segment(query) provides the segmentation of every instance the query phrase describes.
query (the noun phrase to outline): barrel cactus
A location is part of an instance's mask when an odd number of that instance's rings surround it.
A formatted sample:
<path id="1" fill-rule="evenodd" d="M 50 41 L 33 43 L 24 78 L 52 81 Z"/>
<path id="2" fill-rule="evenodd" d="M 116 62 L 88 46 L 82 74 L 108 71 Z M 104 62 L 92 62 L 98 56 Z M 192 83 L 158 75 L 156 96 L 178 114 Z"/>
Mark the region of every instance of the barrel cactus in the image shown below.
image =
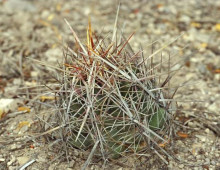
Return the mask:
<path id="1" fill-rule="evenodd" d="M 153 67 L 147 69 L 146 59 L 139 50 L 136 54 L 129 45 L 129 41 L 133 34 L 126 39 L 122 36 L 118 40 L 116 30 L 113 31 L 113 35 L 111 39 L 103 38 L 98 38 L 92 30 L 90 22 L 87 31 L 87 44 L 82 44 L 81 42 L 66 20 L 75 38 L 75 50 L 68 48 L 65 54 L 65 60 L 63 64 L 63 68 L 61 84 L 58 94 L 58 107 L 62 108 L 59 112 L 57 117 L 65 124 L 62 130 L 63 135 L 68 143 L 69 146 L 84 150 L 93 148 L 94 153 L 101 155 L 105 158 L 109 158 L 114 159 L 132 153 L 137 154 L 141 152 L 148 146 L 153 144 L 157 145 L 168 140 L 170 133 L 170 126 L 172 118 L 170 104 L 164 100 L 165 94 L 155 78 Z"/>

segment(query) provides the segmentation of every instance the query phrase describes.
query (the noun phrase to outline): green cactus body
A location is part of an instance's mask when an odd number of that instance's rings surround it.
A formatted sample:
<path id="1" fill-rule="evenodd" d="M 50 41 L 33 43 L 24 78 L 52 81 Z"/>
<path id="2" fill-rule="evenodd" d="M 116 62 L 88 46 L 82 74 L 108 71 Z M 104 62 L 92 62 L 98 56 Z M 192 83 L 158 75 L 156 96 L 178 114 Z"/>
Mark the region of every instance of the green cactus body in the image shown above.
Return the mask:
<path id="1" fill-rule="evenodd" d="M 129 124 L 129 121 L 126 122 L 128 125 L 125 125 L 122 120 L 125 119 L 125 114 L 118 106 L 112 98 L 107 97 L 102 93 L 105 93 L 99 89 L 101 88 L 94 88 L 94 95 L 96 99 L 93 106 L 95 111 L 96 115 L 100 117 L 99 127 L 104 137 L 107 142 L 107 147 L 112 158 L 116 159 L 121 156 L 124 151 L 134 143 L 139 144 L 145 140 L 139 138 L 135 135 L 136 131 L 134 130 L 134 126 Z M 126 101 L 129 107 L 133 108 L 132 103 L 134 104 L 141 114 L 139 117 L 141 119 L 146 116 L 148 119 L 149 127 L 153 130 L 157 130 L 163 127 L 166 120 L 165 118 L 166 112 L 164 109 L 156 105 L 149 106 L 149 97 L 144 96 L 146 95 L 144 91 L 136 85 L 132 85 L 131 83 L 123 81 L 120 85 L 119 84 L 122 97 L 126 99 L 133 98 L 132 102 L 128 100 Z M 72 143 L 75 147 L 83 149 L 88 148 L 85 146 L 90 146 L 95 143 L 90 136 L 86 136 L 85 131 L 84 134 L 85 135 L 81 134 L 77 141 L 73 137 Z M 73 100 L 72 106 L 72 112 L 78 112 L 77 117 L 83 116 L 86 110 L 81 106 L 83 105 Z M 109 117 L 108 119 L 105 118 L 107 113 Z M 138 148 L 138 146 L 133 146 L 134 148 Z M 85 95 L 82 97 L 86 97 Z"/>
<path id="2" fill-rule="evenodd" d="M 166 117 L 166 113 L 165 109 L 161 108 L 158 108 L 157 112 L 153 114 L 150 118 L 149 123 L 150 128 L 154 130 L 158 130 L 158 129 L 162 128 L 166 120 L 165 115 Z"/>

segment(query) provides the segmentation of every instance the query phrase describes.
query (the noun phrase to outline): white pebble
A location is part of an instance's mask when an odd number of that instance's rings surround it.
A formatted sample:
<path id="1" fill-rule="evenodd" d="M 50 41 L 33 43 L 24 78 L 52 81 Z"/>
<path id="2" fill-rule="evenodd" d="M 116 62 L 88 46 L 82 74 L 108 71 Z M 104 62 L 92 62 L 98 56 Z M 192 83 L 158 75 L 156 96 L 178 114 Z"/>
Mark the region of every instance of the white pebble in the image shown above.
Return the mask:
<path id="1" fill-rule="evenodd" d="M 211 131 L 207 128 L 206 127 L 205 131 L 207 134 Z"/>
<path id="2" fill-rule="evenodd" d="M 0 158 L 0 162 L 4 162 L 6 160 L 4 158 Z"/>
<path id="3" fill-rule="evenodd" d="M 6 113 L 10 111 L 8 110 L 14 111 L 17 107 L 17 103 L 15 99 L 0 99 L 0 116 L 2 113 Z"/>

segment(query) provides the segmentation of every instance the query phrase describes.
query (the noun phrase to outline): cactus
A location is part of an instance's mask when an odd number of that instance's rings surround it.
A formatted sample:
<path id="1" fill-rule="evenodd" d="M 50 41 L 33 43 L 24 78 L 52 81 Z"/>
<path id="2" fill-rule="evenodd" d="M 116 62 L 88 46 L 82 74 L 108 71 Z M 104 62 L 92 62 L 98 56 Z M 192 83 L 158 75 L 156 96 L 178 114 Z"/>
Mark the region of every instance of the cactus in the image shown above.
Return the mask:
<path id="1" fill-rule="evenodd" d="M 115 158 L 131 153 L 137 153 L 153 141 L 156 143 L 167 140 L 164 137 L 169 134 L 170 121 L 172 117 L 169 112 L 170 108 L 169 103 L 163 101 L 164 94 L 161 89 L 156 90 L 159 86 L 156 82 L 152 68 L 146 70 L 146 65 L 143 57 L 140 52 L 134 53 L 128 42 L 133 34 L 126 39 L 122 38 L 118 41 L 116 38 L 116 31 L 113 32 L 113 37 L 111 41 L 104 39 L 93 38 L 96 37 L 92 31 L 91 24 L 89 23 L 87 34 L 87 44 L 83 45 L 78 38 L 74 31 L 70 28 L 76 41 L 77 50 L 75 51 L 68 49 L 65 58 L 61 86 L 59 94 L 59 107 L 63 108 L 59 113 L 60 120 L 64 121 L 66 125 L 63 130 L 67 138 L 68 144 L 74 147 L 85 150 L 93 147 L 98 140 L 100 149 L 96 149 L 97 154 L 101 153 L 104 157 Z"/>

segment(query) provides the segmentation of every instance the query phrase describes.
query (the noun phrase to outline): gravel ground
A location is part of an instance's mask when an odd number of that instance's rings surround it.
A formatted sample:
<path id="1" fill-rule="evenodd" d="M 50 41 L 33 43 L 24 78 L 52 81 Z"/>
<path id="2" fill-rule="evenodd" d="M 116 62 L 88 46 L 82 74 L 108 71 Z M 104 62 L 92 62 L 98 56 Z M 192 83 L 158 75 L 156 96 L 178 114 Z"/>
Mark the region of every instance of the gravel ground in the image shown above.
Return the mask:
<path id="1" fill-rule="evenodd" d="M 30 160 L 36 160 L 26 169 L 80 169 L 88 156 L 87 152 L 83 153 L 75 149 L 71 154 L 73 159 L 69 162 L 62 157 L 63 152 L 58 152 L 60 147 L 54 148 L 51 143 L 52 139 L 49 140 L 41 134 L 50 129 L 50 125 L 44 125 L 43 122 L 47 122 L 54 111 L 54 108 L 48 109 L 53 104 L 53 100 L 45 92 L 44 83 L 54 89 L 51 75 L 55 74 L 54 69 L 49 69 L 30 59 L 35 59 L 51 65 L 57 65 L 57 61 L 62 61 L 62 45 L 67 44 L 74 47 L 73 38 L 70 31 L 65 23 L 64 18 L 68 20 L 81 39 L 85 39 L 88 17 L 90 16 L 94 30 L 105 35 L 112 31 L 119 1 L 106 1 L 91 0 L 62 2 L 57 0 L 40 1 L 8 0 L 0 0 L 0 169 L 16 169 Z M 173 64 L 177 62 L 176 67 L 180 67 L 180 61 L 184 63 L 184 67 L 178 72 L 170 83 L 173 87 L 186 82 L 190 82 L 178 91 L 175 98 L 181 110 L 177 111 L 176 122 L 178 124 L 175 128 L 176 135 L 170 144 L 166 145 L 165 149 L 171 152 L 178 161 L 164 157 L 168 161 L 168 166 L 154 154 L 141 158 L 137 162 L 120 160 L 110 162 L 105 169 L 209 169 L 220 169 L 220 118 L 220 19 L 220 1 L 214 0 L 193 0 L 189 1 L 165 0 L 146 1 L 136 0 L 126 1 L 122 0 L 119 17 L 119 26 L 123 29 L 124 35 L 128 36 L 135 30 L 135 34 L 130 43 L 137 51 L 141 43 L 147 54 L 151 53 L 152 48 L 147 45 L 158 40 L 154 48 L 156 49 L 178 37 L 176 41 L 164 50 L 164 54 L 177 54 L 172 59 Z M 88 169 L 101 169 L 103 162 L 98 162 L 91 165 Z M 29 138 L 33 136 L 42 135 L 38 138 Z"/>

